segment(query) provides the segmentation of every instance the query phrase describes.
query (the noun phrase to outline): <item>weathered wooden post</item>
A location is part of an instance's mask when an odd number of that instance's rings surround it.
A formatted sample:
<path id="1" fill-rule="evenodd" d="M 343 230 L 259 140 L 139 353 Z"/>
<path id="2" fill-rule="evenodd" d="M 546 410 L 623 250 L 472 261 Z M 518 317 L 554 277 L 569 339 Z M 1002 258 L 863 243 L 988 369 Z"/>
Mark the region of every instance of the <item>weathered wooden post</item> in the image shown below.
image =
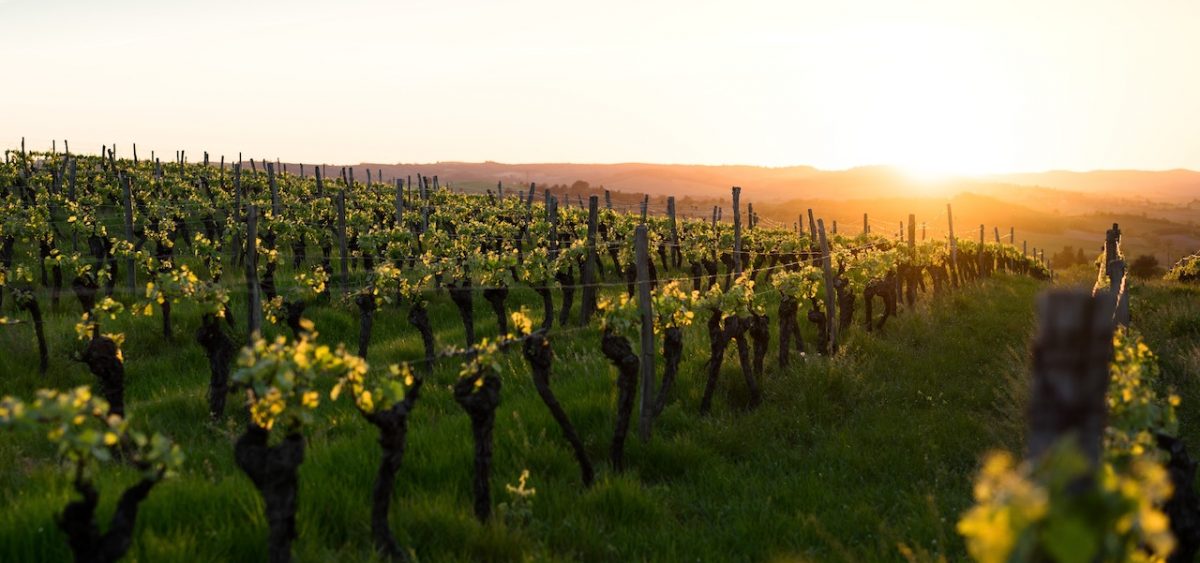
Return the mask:
<path id="1" fill-rule="evenodd" d="M 679 242 L 676 213 L 676 205 L 674 196 L 669 196 L 667 201 L 670 232 L 670 241 L 672 252 L 672 260 L 676 268 L 682 264 L 682 255 Z"/>
<path id="2" fill-rule="evenodd" d="M 1039 296 L 1037 304 L 1040 323 L 1033 347 L 1033 360 L 1029 410 L 1028 456 L 1035 460 L 1046 453 L 1061 439 L 1071 436 L 1094 467 L 1098 464 L 1102 450 L 1107 411 L 1106 394 L 1110 379 L 1109 364 L 1113 355 L 1112 297 L 1104 294 L 1093 297 L 1085 291 L 1070 289 L 1049 290 Z"/>
<path id="3" fill-rule="evenodd" d="M 947 215 L 949 232 L 950 252 L 952 274 L 951 278 L 957 286 L 958 280 L 957 253 L 957 243 L 954 231 L 951 204 L 947 203 Z"/>
<path id="4" fill-rule="evenodd" d="M 739 203 L 741 188 L 734 185 L 732 189 L 732 194 L 734 238 L 733 242 L 734 244 L 732 260 L 735 278 L 742 273 L 741 255 L 741 216 Z"/>
<path id="5" fill-rule="evenodd" d="M 123 190 L 124 218 L 124 223 L 125 237 L 132 249 L 135 244 L 132 221 L 132 198 L 131 193 L 132 177 L 128 176 L 122 174 L 123 180 L 122 184 Z M 136 294 L 136 280 L 135 261 L 132 252 L 126 261 L 127 290 L 131 300 Z"/>
<path id="6" fill-rule="evenodd" d="M 245 262 L 245 272 L 248 294 L 247 310 L 248 328 L 248 345 L 253 346 L 255 339 L 259 336 L 263 315 L 261 302 L 259 281 L 257 275 L 257 207 L 252 203 L 247 205 L 246 214 L 247 244 L 247 254 Z"/>
<path id="7" fill-rule="evenodd" d="M 982 277 L 985 272 L 984 266 L 985 258 L 985 254 L 984 250 L 985 244 L 985 227 L 982 223 L 979 229 L 979 245 L 977 259 L 978 275 Z"/>
<path id="8" fill-rule="evenodd" d="M 812 244 L 814 251 L 819 245 L 819 235 L 816 222 L 814 218 L 813 208 L 808 208 L 807 212 L 810 230 L 809 231 L 812 236 Z"/>
<path id="9" fill-rule="evenodd" d="M 349 254 L 347 248 L 346 223 L 346 217 L 345 213 L 346 205 L 346 193 L 344 189 L 339 191 L 337 201 L 338 240 L 339 246 L 340 258 L 339 288 L 344 292 L 348 287 Z"/>
<path id="10" fill-rule="evenodd" d="M 1105 252 L 1105 272 L 1107 273 L 1110 265 L 1119 258 L 1119 243 L 1121 234 L 1118 223 L 1114 223 L 1112 228 L 1106 231 Z M 1115 282 L 1112 281 L 1110 275 L 1110 290 L 1115 289 Z"/>
<path id="11" fill-rule="evenodd" d="M 403 198 L 403 181 L 397 177 L 394 181 L 394 190 L 396 223 L 399 228 L 403 225 L 404 199 Z"/>
<path id="12" fill-rule="evenodd" d="M 863 213 L 863 233 L 868 234 L 870 233 L 870 227 L 867 213 Z"/>
<path id="13" fill-rule="evenodd" d="M 823 219 L 818 219 L 817 227 L 822 259 L 822 266 L 824 274 L 825 291 L 826 325 L 829 338 L 829 347 L 830 355 L 835 355 L 837 350 L 838 323 L 838 317 L 836 313 L 836 298 L 830 250 L 824 226 Z"/>
<path id="14" fill-rule="evenodd" d="M 916 247 L 915 235 L 916 231 L 915 214 L 909 214 L 908 219 L 908 244 L 910 259 L 915 258 L 916 254 Z"/>
<path id="15" fill-rule="evenodd" d="M 641 379 L 639 419 L 639 437 L 644 443 L 650 440 L 653 414 L 655 367 L 654 363 L 655 345 L 649 271 L 649 256 L 646 225 L 644 223 L 637 226 L 635 233 L 636 272 L 638 288 L 638 304 L 641 320 L 641 353 L 640 363 Z"/>
<path id="16" fill-rule="evenodd" d="M 273 163 L 267 162 L 266 164 L 268 175 L 268 180 L 271 192 L 271 208 L 273 219 L 278 220 L 281 216 L 280 202 L 277 183 L 275 175 L 275 167 Z"/>
<path id="17" fill-rule="evenodd" d="M 597 298 L 596 275 L 596 267 L 599 259 L 596 247 L 596 238 L 598 226 L 598 196 L 590 195 L 588 206 L 588 220 L 586 240 L 587 255 L 584 262 L 582 274 L 582 291 L 580 325 L 587 325 L 596 307 Z"/>
<path id="18" fill-rule="evenodd" d="M 1112 286 L 1115 298 L 1115 306 L 1113 318 L 1115 323 L 1122 326 L 1128 326 L 1130 320 L 1128 288 L 1125 261 L 1118 259 L 1111 264 L 1110 273 L 1110 281 L 1114 282 Z"/>

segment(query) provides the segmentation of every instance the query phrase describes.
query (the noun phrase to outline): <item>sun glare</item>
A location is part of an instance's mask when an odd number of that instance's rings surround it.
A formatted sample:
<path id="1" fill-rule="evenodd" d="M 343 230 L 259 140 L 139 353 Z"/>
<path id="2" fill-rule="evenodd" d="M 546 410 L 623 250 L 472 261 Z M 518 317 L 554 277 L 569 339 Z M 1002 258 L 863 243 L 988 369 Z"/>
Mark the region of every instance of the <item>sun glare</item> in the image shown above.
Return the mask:
<path id="1" fill-rule="evenodd" d="M 911 25 L 882 25 L 860 30 L 864 40 L 860 49 L 841 54 L 838 64 L 857 70 L 846 78 L 852 82 L 852 99 L 840 101 L 855 108 L 845 124 L 840 144 L 855 160 L 891 164 L 920 181 L 944 180 L 954 175 L 973 175 L 1010 169 L 1016 145 L 1013 123 L 1019 120 L 1023 94 L 1012 86 L 1011 72 L 1003 60 L 991 60 L 987 50 L 975 48 L 980 38 L 961 36 L 954 32 Z"/>

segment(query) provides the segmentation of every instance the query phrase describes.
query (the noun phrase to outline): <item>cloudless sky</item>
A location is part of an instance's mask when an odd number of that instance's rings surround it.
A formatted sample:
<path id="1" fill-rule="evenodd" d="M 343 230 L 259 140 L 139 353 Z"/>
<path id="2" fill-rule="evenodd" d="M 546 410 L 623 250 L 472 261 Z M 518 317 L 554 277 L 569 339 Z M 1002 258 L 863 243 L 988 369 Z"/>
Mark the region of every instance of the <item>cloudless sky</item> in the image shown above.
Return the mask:
<path id="1" fill-rule="evenodd" d="M 140 153 L 187 151 L 311 162 L 428 162 L 432 161 L 737 163 L 775 165 L 808 164 L 828 169 L 888 163 L 931 172 L 991 172 L 1063 169 L 1200 167 L 1200 2 L 1185 0 L 1036 0 L 903 2 L 895 0 L 687 1 L 328 1 L 0 0 L 0 141 L 11 147 L 24 135 L 36 146 L 67 137 L 75 150 L 96 151 L 101 143 L 118 143 L 119 154 L 137 141 Z"/>

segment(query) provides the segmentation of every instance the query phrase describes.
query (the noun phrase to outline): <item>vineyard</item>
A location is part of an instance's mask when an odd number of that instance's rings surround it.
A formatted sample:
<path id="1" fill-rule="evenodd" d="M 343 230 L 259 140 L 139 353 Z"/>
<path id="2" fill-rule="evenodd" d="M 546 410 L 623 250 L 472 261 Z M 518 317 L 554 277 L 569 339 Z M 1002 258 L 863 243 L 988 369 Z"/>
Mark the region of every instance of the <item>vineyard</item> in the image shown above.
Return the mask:
<path id="1" fill-rule="evenodd" d="M 1050 478 L 1009 455 L 988 456 L 972 492 L 981 454 L 998 445 L 1017 451 L 1026 428 L 1024 402 L 1055 401 L 1037 392 L 1023 396 L 1026 343 L 1034 325 L 1034 295 L 1052 282 L 1042 258 L 1003 240 L 918 239 L 911 216 L 898 235 L 834 233 L 812 210 L 792 227 L 756 215 L 733 187 L 730 209 L 714 209 L 711 219 L 677 217 L 672 197 L 665 208 L 613 206 L 600 195 L 562 203 L 534 185 L 464 193 L 430 177 L 384 179 L 370 171 L 9 150 L 0 173 L 0 560 L 1006 559 L 1078 552 L 1089 530 L 1121 530 L 1097 552 L 1081 559 L 1161 558 L 1189 538 L 1172 536 L 1162 506 L 1172 496 L 1164 468 L 1182 460 L 1177 395 L 1163 389 L 1152 353 L 1134 329 L 1117 329 L 1116 361 L 1102 357 L 1104 346 L 1078 347 L 1102 382 L 1099 426 L 1105 444 L 1079 453 L 1054 444 L 1077 422 L 1047 423 L 1045 448 L 1036 421 L 1029 457 L 1055 459 Z M 1111 357 L 1116 325 L 1131 325 L 1123 271 L 1107 267 L 1117 261 L 1118 233 L 1111 235 L 1092 301 Z M 1100 461 L 1118 484 L 1080 502 L 1076 482 Z M 1169 280 L 1194 279 L 1196 260 L 1180 263 Z"/>

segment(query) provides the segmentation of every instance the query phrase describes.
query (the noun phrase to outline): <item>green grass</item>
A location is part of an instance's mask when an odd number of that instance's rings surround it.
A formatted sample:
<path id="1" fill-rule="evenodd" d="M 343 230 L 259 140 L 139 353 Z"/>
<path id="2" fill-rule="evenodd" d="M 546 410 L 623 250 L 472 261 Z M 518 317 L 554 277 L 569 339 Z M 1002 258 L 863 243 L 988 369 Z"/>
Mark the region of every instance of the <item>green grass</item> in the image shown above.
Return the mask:
<path id="1" fill-rule="evenodd" d="M 1200 404 L 1200 285 L 1155 282 L 1133 284 L 1131 291 L 1131 324 L 1142 332 L 1149 347 L 1158 356 L 1164 382 L 1176 391 L 1182 399 L 1182 405 L 1178 410 L 1180 434 L 1194 458 L 1200 450 L 1200 408 L 1195 407 Z"/>
<path id="2" fill-rule="evenodd" d="M 599 469 L 595 486 L 584 490 L 568 446 L 536 394 L 520 353 L 506 355 L 501 406 L 497 413 L 493 490 L 496 503 L 508 500 L 504 486 L 528 468 L 536 492 L 531 520 L 476 523 L 470 507 L 471 440 L 468 420 L 449 395 L 459 365 L 444 361 L 416 406 L 391 517 L 396 536 L 423 561 L 538 560 L 901 560 L 898 543 L 959 560 L 964 554 L 953 524 L 969 503 L 971 477 L 983 452 L 994 447 L 1019 448 L 1019 415 L 1005 398 L 1033 328 L 1033 297 L 1041 286 L 1030 280 L 999 276 L 976 287 L 926 301 L 892 321 L 881 335 L 850 331 L 842 354 L 831 361 L 811 354 L 788 369 L 777 369 L 773 342 L 760 408 L 752 411 L 732 353 L 727 357 L 711 418 L 697 416 L 708 344 L 700 325 L 688 329 L 676 399 L 661 417 L 649 444 L 629 438 L 626 474 L 614 474 L 606 463 L 616 395 L 614 371 L 599 353 L 599 336 L 593 328 L 550 338 L 556 354 L 553 386 Z M 193 308 L 178 306 L 175 342 L 163 342 L 157 317 L 105 326 L 105 330 L 127 332 L 127 406 L 135 426 L 167 433 L 183 445 L 189 459 L 180 477 L 159 484 L 143 504 L 129 561 L 260 561 L 265 559 L 266 524 L 257 492 L 232 461 L 232 446 L 241 422 L 214 427 L 206 422 L 207 361 L 192 338 L 198 322 Z M 344 401 L 320 406 L 318 426 L 309 431 L 294 552 L 300 561 L 370 560 L 369 497 L 379 455 L 375 431 Z M 0 434 L 0 561 L 62 561 L 70 555 L 53 519 L 72 494 L 49 449 L 36 435 Z M 85 367 L 66 358 L 78 346 L 73 332 L 77 303 L 64 298 L 60 312 L 49 314 L 51 372 L 39 377 L 30 325 L 0 329 L 0 393 L 29 397 L 36 388 L 93 384 Z M 379 365 L 420 356 L 419 340 L 398 309 L 379 312 L 369 359 Z M 325 342 L 357 342 L 357 319 L 346 307 L 317 306 L 308 311 Z M 434 298 L 431 315 L 440 345 L 462 344 L 461 325 L 447 296 Z M 100 471 L 101 516 L 110 514 L 118 492 L 137 477 L 127 468 L 109 464 Z M 495 333 L 491 311 L 480 298 L 475 304 L 479 335 Z M 540 318 L 533 292 L 515 289 L 509 307 L 523 302 Z M 233 397 L 227 411 L 240 421 Z"/>

